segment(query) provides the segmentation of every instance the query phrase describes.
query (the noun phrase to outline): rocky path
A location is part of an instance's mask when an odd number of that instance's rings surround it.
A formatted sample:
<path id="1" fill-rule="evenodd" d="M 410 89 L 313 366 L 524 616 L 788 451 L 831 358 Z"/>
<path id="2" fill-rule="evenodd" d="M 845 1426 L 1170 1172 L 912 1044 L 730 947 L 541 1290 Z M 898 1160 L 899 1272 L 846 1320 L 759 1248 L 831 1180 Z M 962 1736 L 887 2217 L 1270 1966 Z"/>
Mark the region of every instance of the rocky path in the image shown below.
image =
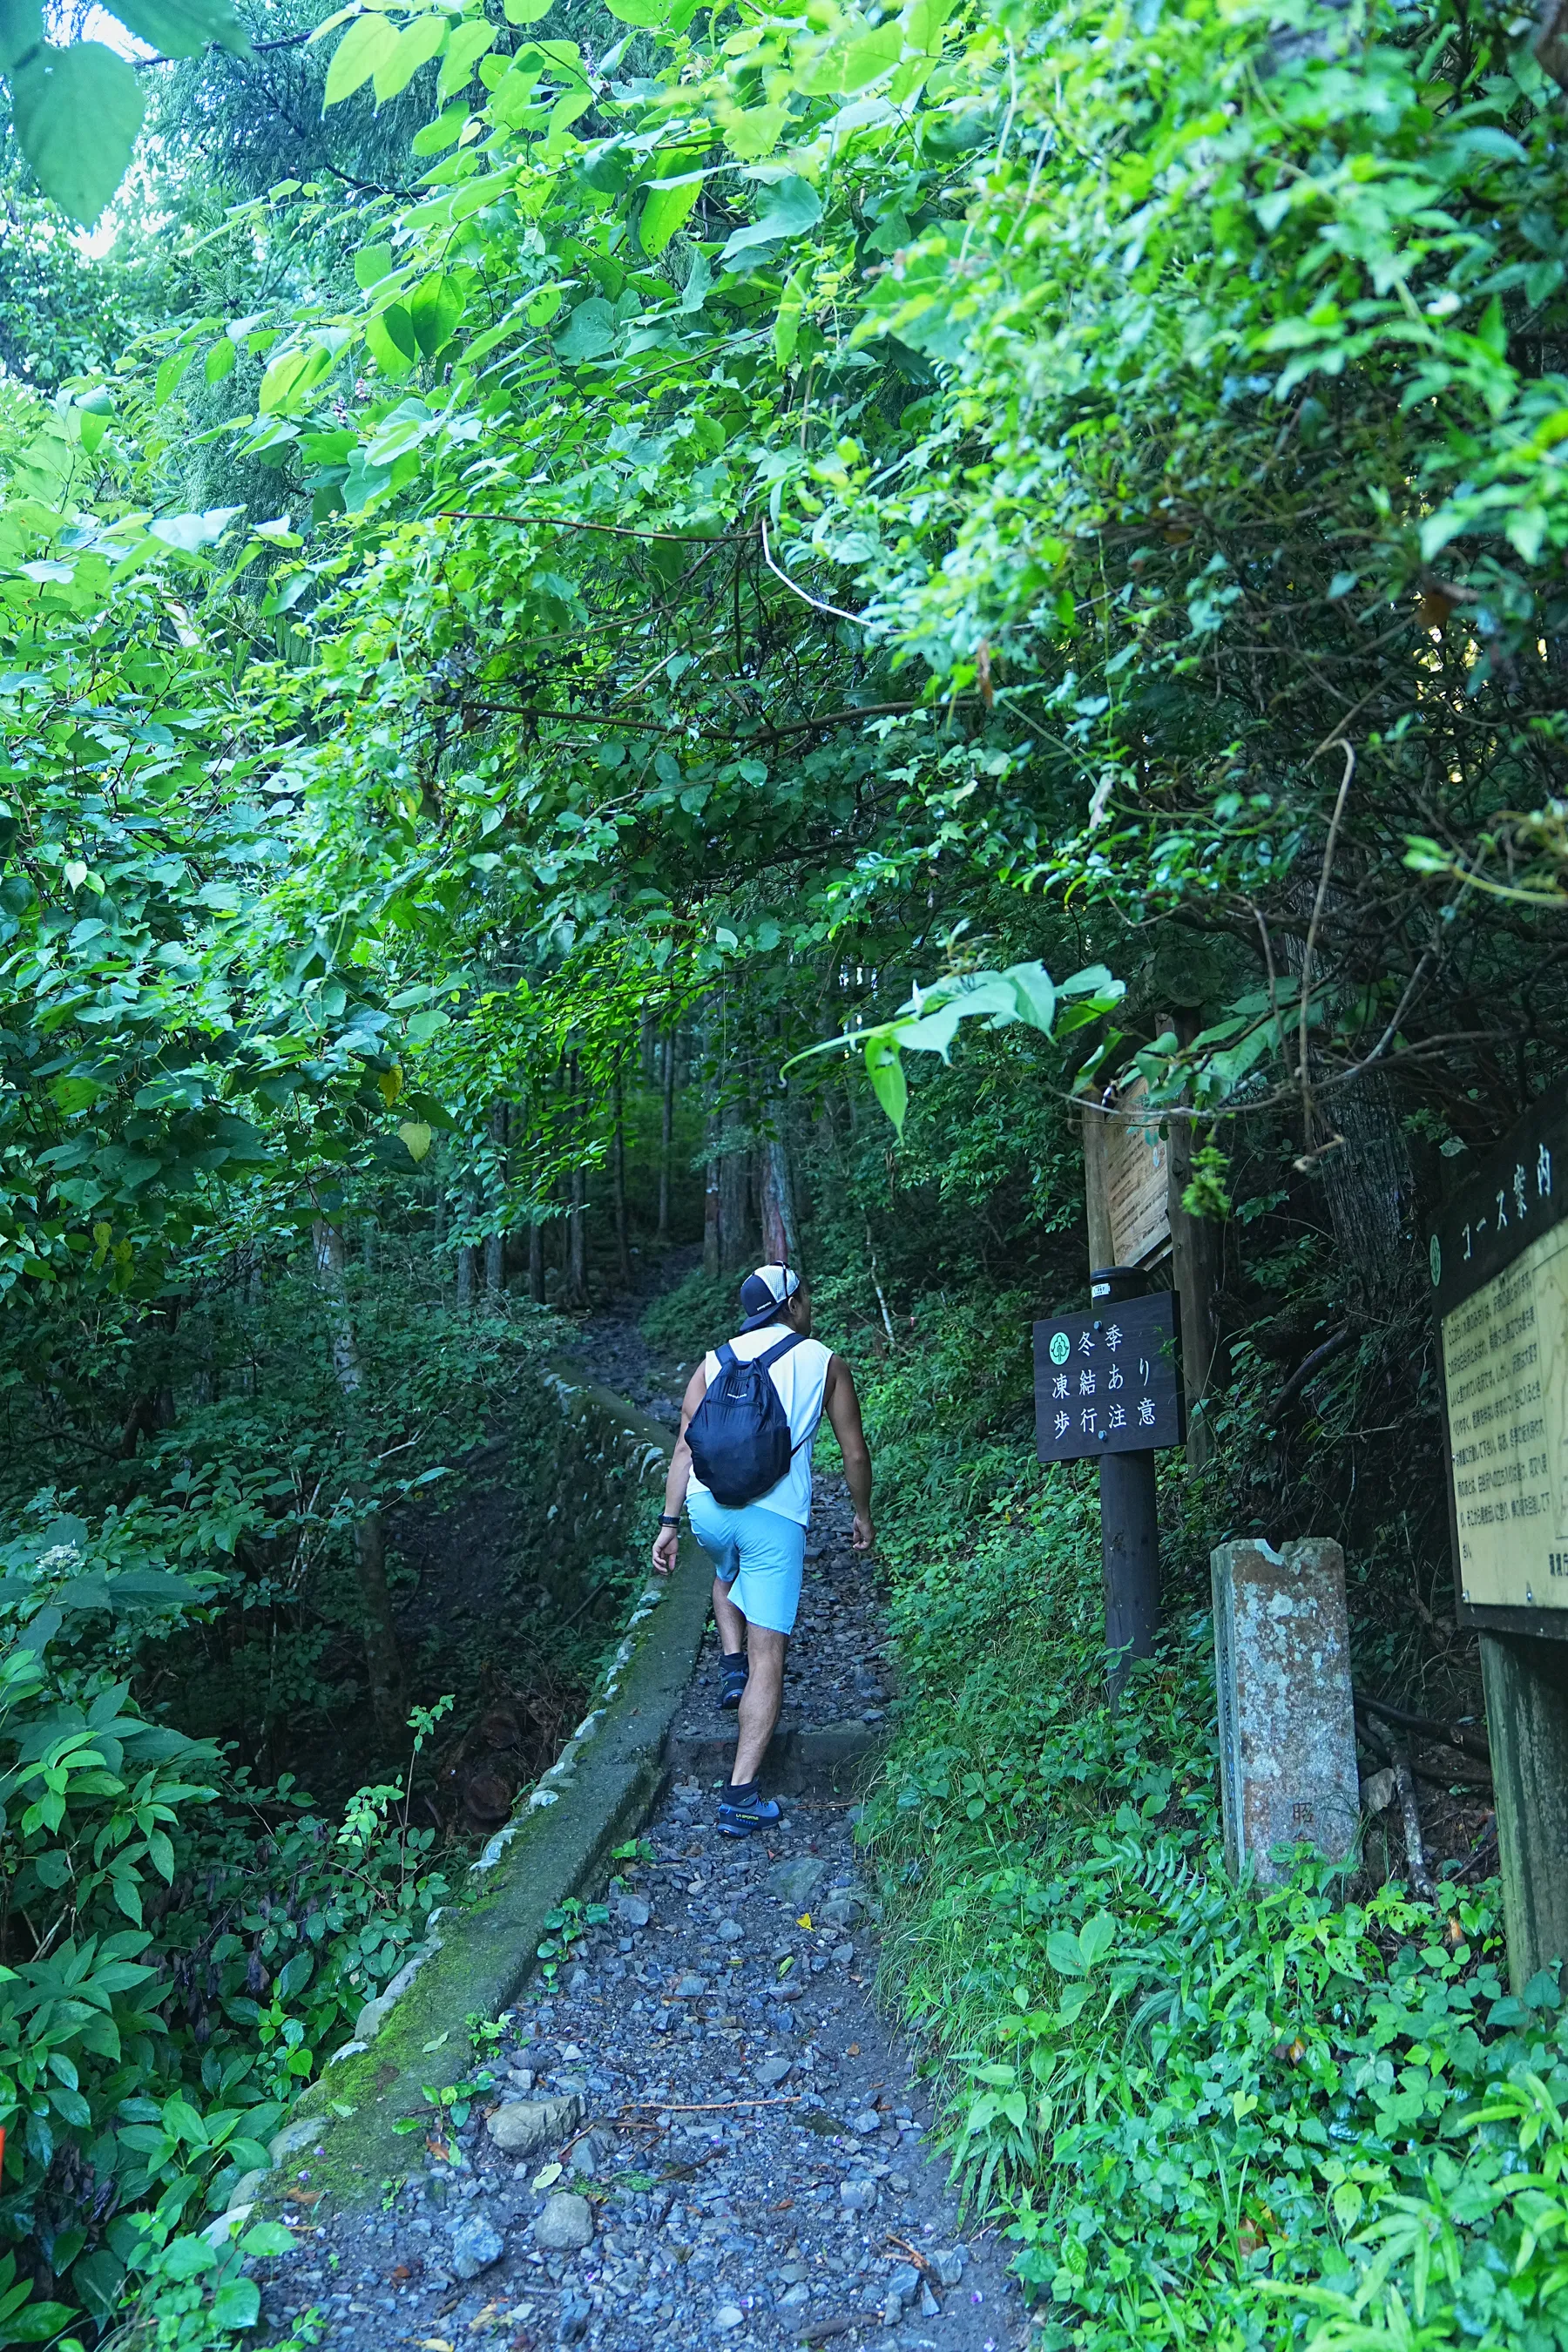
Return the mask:
<path id="1" fill-rule="evenodd" d="M 410 2345 L 445 2352 L 494 2339 L 518 2352 L 573 2343 L 609 2352 L 826 2344 L 889 2352 L 997 2352 L 1023 2342 L 1026 2326 L 1000 2248 L 966 2240 L 943 2161 L 928 2148 L 929 2106 L 871 1990 L 877 1958 L 873 1906 L 853 1839 L 858 1806 L 816 1795 L 787 1800 L 779 1830 L 741 1843 L 716 1836 L 712 1787 L 675 1779 L 601 1904 L 574 1916 L 523 2002 L 476 2042 L 476 2095 L 465 2122 L 426 2134 L 421 2172 L 369 2218 L 331 2217 L 302 2231 L 296 2252 L 265 2267 L 267 2335 L 358 2352 Z M 803 1724 L 880 1716 L 882 1617 L 873 1578 L 848 1548 L 848 1504 L 837 1482 L 823 1482 L 785 1714 Z M 679 1728 L 716 1726 L 710 1637 Z M 308 2155 L 295 2186 L 309 2199 Z"/>

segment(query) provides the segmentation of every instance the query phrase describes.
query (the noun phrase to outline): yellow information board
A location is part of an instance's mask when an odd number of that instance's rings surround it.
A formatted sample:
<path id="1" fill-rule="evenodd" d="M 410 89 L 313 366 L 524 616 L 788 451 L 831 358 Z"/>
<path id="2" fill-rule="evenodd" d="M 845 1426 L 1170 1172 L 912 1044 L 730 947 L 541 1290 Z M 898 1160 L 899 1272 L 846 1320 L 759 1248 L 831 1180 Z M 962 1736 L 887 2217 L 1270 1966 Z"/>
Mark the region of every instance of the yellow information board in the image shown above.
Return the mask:
<path id="1" fill-rule="evenodd" d="M 1568 1607 L 1568 1224 L 1541 1234 L 1514 1263 L 1443 1318 L 1442 1338 L 1462 1599 L 1472 1606 Z"/>

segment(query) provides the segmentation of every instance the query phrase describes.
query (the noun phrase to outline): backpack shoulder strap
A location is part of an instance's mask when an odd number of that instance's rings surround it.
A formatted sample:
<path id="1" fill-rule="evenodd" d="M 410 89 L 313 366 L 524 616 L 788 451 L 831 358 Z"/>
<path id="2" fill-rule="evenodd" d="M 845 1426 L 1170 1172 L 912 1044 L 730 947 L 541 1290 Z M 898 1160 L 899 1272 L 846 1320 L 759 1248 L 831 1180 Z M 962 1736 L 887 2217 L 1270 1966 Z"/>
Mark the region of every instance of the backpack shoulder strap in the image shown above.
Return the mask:
<path id="1" fill-rule="evenodd" d="M 783 1339 L 753 1360 L 763 1370 L 768 1370 L 785 1354 L 801 1343 L 805 1335 L 796 1332 L 791 1332 Z"/>
<path id="2" fill-rule="evenodd" d="M 736 1356 L 732 1344 L 729 1341 L 721 1342 L 715 1352 L 721 1372 L 731 1370 L 737 1368 L 740 1360 Z"/>

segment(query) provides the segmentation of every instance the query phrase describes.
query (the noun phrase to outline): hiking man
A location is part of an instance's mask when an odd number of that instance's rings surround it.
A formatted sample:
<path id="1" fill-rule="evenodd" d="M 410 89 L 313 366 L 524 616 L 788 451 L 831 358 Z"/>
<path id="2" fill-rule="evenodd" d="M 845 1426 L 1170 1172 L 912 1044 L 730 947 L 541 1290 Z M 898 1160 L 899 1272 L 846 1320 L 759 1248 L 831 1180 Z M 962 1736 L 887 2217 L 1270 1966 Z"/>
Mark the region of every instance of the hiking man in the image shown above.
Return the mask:
<path id="1" fill-rule="evenodd" d="M 652 1565 L 661 1576 L 674 1570 L 682 1506 L 688 1503 L 693 1532 L 716 1562 L 713 1604 L 722 1654 L 720 1706 L 738 1708 L 738 1748 L 717 1816 L 720 1833 L 741 1838 L 780 1820 L 779 1805 L 759 1796 L 758 1774 L 779 1715 L 786 1650 L 798 1609 L 812 1495 L 812 1451 L 825 1409 L 840 1446 L 854 1517 L 852 1547 L 868 1552 L 875 1538 L 870 1516 L 871 1466 L 853 1379 L 843 1360 L 813 1338 L 809 1288 L 788 1266 L 769 1263 L 746 1277 L 739 1295 L 743 1318 L 736 1338 L 697 1367 L 686 1390 Z"/>

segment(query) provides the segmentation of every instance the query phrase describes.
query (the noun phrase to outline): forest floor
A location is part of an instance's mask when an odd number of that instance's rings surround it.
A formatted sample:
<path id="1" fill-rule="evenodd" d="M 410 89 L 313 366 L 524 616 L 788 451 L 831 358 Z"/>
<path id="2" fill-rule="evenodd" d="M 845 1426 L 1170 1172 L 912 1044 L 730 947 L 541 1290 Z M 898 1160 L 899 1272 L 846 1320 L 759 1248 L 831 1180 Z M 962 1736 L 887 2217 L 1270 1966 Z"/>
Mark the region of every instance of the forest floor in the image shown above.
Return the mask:
<path id="1" fill-rule="evenodd" d="M 301 2336 L 342 2352 L 500 2343 L 517 2352 L 572 2342 L 622 2352 L 659 2345 L 776 2347 L 803 2341 L 898 2352 L 1001 2352 L 1024 2341 L 1027 2325 L 1001 2247 L 984 2236 L 967 2241 L 907 2047 L 872 1997 L 878 1954 L 872 1905 L 853 1840 L 860 1808 L 845 1799 L 787 1798 L 779 1828 L 741 1843 L 717 1836 L 712 1788 L 675 1779 L 611 1888 L 607 1922 L 584 1925 L 552 1984 L 537 1977 L 479 2064 L 495 2078 L 461 2130 L 427 2137 L 422 2170 L 370 2214 L 327 2216 L 262 2273 L 267 2337 L 277 2343 L 314 2309 L 321 2332 Z M 785 1719 L 805 1727 L 880 1717 L 886 1696 L 883 1601 L 874 1571 L 849 1547 L 850 1513 L 841 1480 L 819 1479 L 805 1595 L 785 1696 Z M 594 1377 L 672 1421 L 686 1372 L 648 1351 L 628 1307 L 585 1318 L 580 1358 Z M 716 1711 L 712 1628 L 676 1728 L 687 1734 L 731 1723 Z M 295 2186 L 309 2200 L 308 2159 Z"/>

